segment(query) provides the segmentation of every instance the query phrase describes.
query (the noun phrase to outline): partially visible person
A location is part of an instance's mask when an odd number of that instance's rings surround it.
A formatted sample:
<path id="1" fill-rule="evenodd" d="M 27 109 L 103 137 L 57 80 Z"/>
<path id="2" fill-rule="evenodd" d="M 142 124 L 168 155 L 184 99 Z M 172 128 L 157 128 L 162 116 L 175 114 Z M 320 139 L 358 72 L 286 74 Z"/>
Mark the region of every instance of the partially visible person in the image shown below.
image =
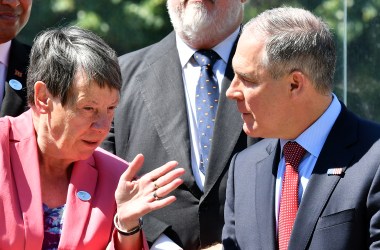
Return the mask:
<path id="1" fill-rule="evenodd" d="M 0 249 L 149 249 L 141 230 L 142 222 L 140 218 L 145 214 L 168 205 L 175 201 L 175 196 L 166 196 L 183 182 L 180 178 L 185 169 L 177 168 L 177 162 L 169 162 L 137 179 L 133 178 L 144 162 L 143 155 L 137 155 L 130 164 L 98 147 L 109 131 L 115 108 L 118 103 L 121 84 L 121 76 L 116 54 L 103 40 L 91 32 L 75 27 L 68 27 L 48 30 L 40 34 L 36 39 L 32 48 L 27 82 L 29 110 L 17 117 L 6 116 L 0 119 Z"/>
<path id="2" fill-rule="evenodd" d="M 332 91 L 336 57 L 336 53 L 333 35 L 325 23 L 310 12 L 299 8 L 284 7 L 265 11 L 244 26 L 233 61 L 235 76 L 226 95 L 235 101 L 244 121 L 244 131 L 250 136 L 266 138 L 234 156 L 232 160 L 229 172 L 225 210 L 225 225 L 223 229 L 223 245 L 225 250 L 238 249 L 340 249 L 380 249 L 380 125 L 360 118 L 348 110 Z"/>
<path id="3" fill-rule="evenodd" d="M 226 184 L 229 162 L 235 153 L 244 149 L 255 140 L 246 136 L 242 129 L 243 124 L 233 102 L 226 98 L 225 93 L 234 75 L 231 67 L 231 63 L 243 18 L 243 5 L 246 0 L 205 0 L 197 1 L 167 0 L 167 7 L 174 31 L 157 43 L 137 51 L 119 57 L 123 81 L 120 104 L 116 110 L 112 128 L 102 147 L 124 159 L 131 160 L 139 151 L 146 156 L 145 163 L 139 174 L 143 174 L 170 160 L 176 160 L 186 171 L 183 185 L 173 192 L 178 200 L 174 204 L 144 216 L 144 229 L 152 249 L 182 249 L 195 250 L 221 242 L 221 234 L 224 222 L 223 217 Z M 201 68 L 201 63 L 196 60 L 210 54 L 216 62 L 209 66 L 215 85 L 215 103 L 202 108 L 205 119 L 199 117 L 197 100 Z M 200 125 L 206 122 L 210 124 L 207 145 L 203 145 L 203 132 Z"/>
<path id="4" fill-rule="evenodd" d="M 13 116 L 17 116 L 27 109 L 26 73 L 29 60 L 30 46 L 19 42 L 15 38 L 29 20 L 33 0 L 9 0 L 7 1 L 0 1 L 0 118 L 6 115 Z"/>

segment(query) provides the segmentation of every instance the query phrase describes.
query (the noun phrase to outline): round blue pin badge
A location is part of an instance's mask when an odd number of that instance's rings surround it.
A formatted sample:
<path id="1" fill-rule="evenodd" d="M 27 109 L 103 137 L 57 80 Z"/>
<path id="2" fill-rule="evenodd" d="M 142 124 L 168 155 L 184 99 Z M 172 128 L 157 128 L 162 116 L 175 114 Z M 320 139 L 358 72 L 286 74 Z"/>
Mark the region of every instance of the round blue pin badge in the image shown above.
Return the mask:
<path id="1" fill-rule="evenodd" d="M 77 194 L 77 196 L 80 200 L 85 201 L 89 201 L 91 198 L 91 196 L 88 192 L 84 191 L 78 191 Z"/>
<path id="2" fill-rule="evenodd" d="M 15 90 L 20 90 L 22 89 L 22 85 L 18 80 L 12 79 L 9 81 L 9 85 Z"/>

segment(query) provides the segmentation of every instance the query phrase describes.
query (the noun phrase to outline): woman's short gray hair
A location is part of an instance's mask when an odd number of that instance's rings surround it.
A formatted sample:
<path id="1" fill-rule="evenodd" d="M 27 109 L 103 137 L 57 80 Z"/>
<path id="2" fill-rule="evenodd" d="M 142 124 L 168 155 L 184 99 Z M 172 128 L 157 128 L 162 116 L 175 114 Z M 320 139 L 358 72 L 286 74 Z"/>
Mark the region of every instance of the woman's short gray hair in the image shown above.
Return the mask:
<path id="1" fill-rule="evenodd" d="M 266 41 L 265 52 L 262 61 L 263 66 L 267 69 L 272 77 L 276 79 L 295 70 L 299 70 L 310 78 L 317 90 L 321 93 L 326 93 L 332 91 L 333 80 L 335 71 L 336 55 L 335 45 L 333 36 L 327 24 L 307 10 L 289 7 L 282 7 L 265 11 L 256 17 L 250 20 L 243 28 L 243 33 L 247 32 L 254 33 L 258 32 L 266 37 Z M 253 35 L 251 39 L 256 39 Z"/>
<path id="2" fill-rule="evenodd" d="M 52 95 L 60 98 L 62 105 L 66 104 L 70 96 L 70 94 L 76 74 L 80 72 L 87 76 L 89 83 L 93 82 L 101 87 L 107 87 L 120 90 L 121 86 L 121 75 L 116 52 L 99 37 L 92 32 L 75 26 L 50 29 L 41 32 L 34 41 L 30 57 L 30 64 L 28 70 L 27 82 L 28 100 L 29 105 L 34 105 L 34 84 L 38 81 L 43 81 Z"/>

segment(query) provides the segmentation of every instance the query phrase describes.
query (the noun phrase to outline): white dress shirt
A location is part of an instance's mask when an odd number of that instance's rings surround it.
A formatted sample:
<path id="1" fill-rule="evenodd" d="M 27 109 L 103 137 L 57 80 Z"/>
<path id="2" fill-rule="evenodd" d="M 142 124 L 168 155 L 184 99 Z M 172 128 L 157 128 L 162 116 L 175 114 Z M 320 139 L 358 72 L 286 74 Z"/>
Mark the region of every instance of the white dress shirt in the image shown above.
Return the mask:
<path id="1" fill-rule="evenodd" d="M 195 61 L 192 56 L 196 51 L 183 42 L 177 34 L 176 39 L 176 44 L 182 68 L 182 73 L 185 91 L 187 111 L 190 131 L 191 153 L 191 163 L 194 177 L 199 188 L 203 191 L 205 177 L 199 169 L 200 159 L 200 152 L 199 154 L 200 143 L 198 135 L 195 102 L 196 88 L 200 74 L 200 66 Z M 221 59 L 217 61 L 213 67 L 213 71 L 218 81 L 220 91 L 222 87 L 222 82 L 230 55 L 233 46 L 239 34 L 240 28 L 238 29 L 218 45 L 212 48 L 219 56 Z M 153 250 L 180 250 L 183 248 L 180 247 L 164 234 L 162 234 L 154 243 L 150 249 Z"/>
<path id="2" fill-rule="evenodd" d="M 328 108 L 319 119 L 315 121 L 312 125 L 294 140 L 306 150 L 305 156 L 302 158 L 298 169 L 300 181 L 299 190 L 299 204 L 306 189 L 315 165 L 321 151 L 329 133 L 337 118 L 341 110 L 341 105 L 336 96 L 333 94 L 333 99 Z M 282 153 L 283 147 L 289 140 L 280 140 L 281 150 L 281 158 L 279 163 L 276 182 L 275 199 L 275 208 L 277 231 L 278 229 L 278 219 L 281 195 L 282 181 L 285 170 L 285 161 Z"/>
<path id="3" fill-rule="evenodd" d="M 5 82 L 7 74 L 8 63 L 10 47 L 11 45 L 11 41 L 8 41 L 8 42 L 1 44 L 0 45 L 0 109 L 1 107 L 4 96 L 5 86 Z"/>
<path id="4" fill-rule="evenodd" d="M 185 91 L 187 111 L 190 131 L 191 153 L 191 163 L 194 177 L 199 188 L 203 191 L 205 176 L 199 169 L 200 159 L 200 152 L 199 154 L 200 143 L 198 135 L 195 103 L 196 87 L 197 86 L 201 68 L 195 61 L 192 56 L 197 51 L 185 44 L 178 36 L 176 38 L 178 51 L 183 72 L 183 79 Z M 213 71 L 218 81 L 219 91 L 222 89 L 222 82 L 230 55 L 233 46 L 238 36 L 240 28 L 238 29 L 218 45 L 212 48 L 220 57 L 221 59 L 216 62 L 213 67 Z"/>

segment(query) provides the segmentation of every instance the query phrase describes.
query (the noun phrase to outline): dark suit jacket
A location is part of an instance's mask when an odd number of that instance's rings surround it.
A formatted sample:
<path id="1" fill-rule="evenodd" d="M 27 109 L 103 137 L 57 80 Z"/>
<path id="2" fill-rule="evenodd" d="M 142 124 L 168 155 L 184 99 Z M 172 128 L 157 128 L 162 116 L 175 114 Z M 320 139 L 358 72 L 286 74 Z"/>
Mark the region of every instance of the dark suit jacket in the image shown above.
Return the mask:
<path id="1" fill-rule="evenodd" d="M 9 57 L 8 68 L 5 85 L 5 89 L 3 101 L 0 110 L 0 118 L 6 115 L 13 116 L 17 116 L 23 112 L 27 109 L 27 96 L 26 85 L 27 67 L 29 63 L 29 56 L 31 47 L 25 44 L 23 44 L 14 39 L 12 40 Z M 22 84 L 22 90 L 17 90 L 13 89 L 9 84 L 10 79 L 14 79 L 18 81 Z"/>
<path id="2" fill-rule="evenodd" d="M 320 250 L 333 249 L 341 250 L 356 249 L 380 249 L 380 173 L 379 169 L 380 159 L 380 126 L 370 122 L 362 120 L 343 108 L 322 149 L 301 202 L 291 236 L 289 249 L 293 250 L 312 249 Z M 280 147 L 278 139 L 265 139 L 240 153 L 235 156 L 231 162 L 228 183 L 225 210 L 225 217 L 226 223 L 223 229 L 223 241 L 225 249 L 276 249 L 275 196 L 275 184 L 280 156 Z M 327 170 L 331 168 L 344 168 L 344 175 L 327 175 Z"/>
<path id="3" fill-rule="evenodd" d="M 223 210 L 225 199 L 225 191 L 229 162 L 233 155 L 247 147 L 247 137 L 242 131 L 242 122 L 235 103 L 226 98 L 225 93 L 233 77 L 233 72 L 231 68 L 231 56 L 222 85 L 222 89 L 215 127 L 209 165 L 203 193 L 199 189 L 192 174 L 190 154 L 190 139 L 184 87 L 180 62 L 175 40 L 175 35 L 173 32 L 160 42 L 151 46 L 120 57 L 120 63 L 123 76 L 123 86 L 121 92 L 121 101 L 116 111 L 113 126 L 109 135 L 102 146 L 106 149 L 127 160 L 131 161 L 136 154 L 141 153 L 145 154 L 145 162 L 140 174 L 143 174 L 171 160 L 179 161 L 179 167 L 185 168 L 187 173 L 183 176 L 184 184 L 172 193 L 177 197 L 177 201 L 167 207 L 151 213 L 144 218 L 144 229 L 149 242 L 156 240 L 159 235 L 164 232 L 178 244 L 186 249 L 197 249 L 215 242 L 221 242 L 221 233 L 224 222 L 223 217 Z"/>

